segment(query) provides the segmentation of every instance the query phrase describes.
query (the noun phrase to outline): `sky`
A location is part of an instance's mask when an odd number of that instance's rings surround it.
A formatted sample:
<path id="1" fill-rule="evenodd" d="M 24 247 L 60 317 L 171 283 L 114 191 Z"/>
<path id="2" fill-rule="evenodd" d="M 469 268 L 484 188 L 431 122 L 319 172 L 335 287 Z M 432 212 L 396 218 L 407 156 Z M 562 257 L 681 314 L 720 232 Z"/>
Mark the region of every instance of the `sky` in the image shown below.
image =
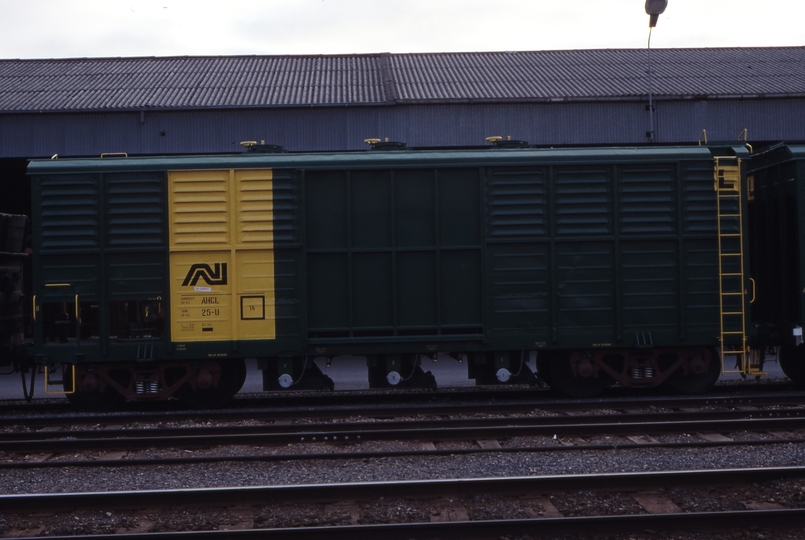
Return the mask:
<path id="1" fill-rule="evenodd" d="M 92 57 L 325 54 L 509 51 L 612 48 L 646 48 L 648 35 L 648 21 L 643 0 L 257 0 L 245 1 L 171 0 L 0 0 L 0 59 Z M 670 0 L 651 36 L 651 48 L 704 47 L 805 46 L 805 2 L 798 0 Z"/>

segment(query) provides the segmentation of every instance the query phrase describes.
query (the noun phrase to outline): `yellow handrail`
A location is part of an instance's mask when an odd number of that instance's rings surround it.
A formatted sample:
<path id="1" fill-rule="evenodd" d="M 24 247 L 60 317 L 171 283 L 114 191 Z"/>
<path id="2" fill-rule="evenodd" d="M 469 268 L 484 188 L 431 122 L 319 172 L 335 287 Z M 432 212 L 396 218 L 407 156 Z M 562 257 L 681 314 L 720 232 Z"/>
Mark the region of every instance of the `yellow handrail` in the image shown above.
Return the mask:
<path id="1" fill-rule="evenodd" d="M 64 395 L 71 394 L 75 393 L 76 385 L 75 365 L 71 365 L 71 380 L 72 378 L 71 388 L 72 390 L 68 391 L 64 390 L 60 392 L 56 391 L 50 391 L 49 388 L 53 385 L 59 383 L 51 383 L 49 378 L 48 367 L 49 366 L 45 365 L 45 392 L 48 394 L 55 394 Z M 62 378 L 62 388 L 64 388 L 64 378 Z"/>

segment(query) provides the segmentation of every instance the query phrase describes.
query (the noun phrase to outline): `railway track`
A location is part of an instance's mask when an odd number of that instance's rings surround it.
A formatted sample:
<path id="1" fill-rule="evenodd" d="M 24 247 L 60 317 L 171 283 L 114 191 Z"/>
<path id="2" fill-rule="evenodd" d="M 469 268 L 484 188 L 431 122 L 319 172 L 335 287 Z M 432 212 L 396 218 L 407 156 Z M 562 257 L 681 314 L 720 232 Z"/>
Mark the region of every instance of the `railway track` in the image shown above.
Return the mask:
<path id="1" fill-rule="evenodd" d="M 331 445 L 351 445 L 373 441 L 431 442 L 431 449 L 387 452 L 363 452 L 359 449 L 336 453 L 326 452 L 243 456 L 237 459 L 353 459 L 361 457 L 385 457 L 405 455 L 437 455 L 456 452 L 452 450 L 439 451 L 433 444 L 451 441 L 495 442 L 466 452 L 491 451 L 519 452 L 557 450 L 557 445 L 502 448 L 497 441 L 520 437 L 565 438 L 576 439 L 573 448 L 595 450 L 640 447 L 693 447 L 697 446 L 801 443 L 803 437 L 792 432 L 805 430 L 805 408 L 747 409 L 676 411 L 661 413 L 624 413 L 620 414 L 427 419 L 259 425 L 239 425 L 146 429 L 104 429 L 26 432 L 7 432 L 0 434 L 0 452 L 23 454 L 54 454 L 67 452 L 130 451 L 149 449 L 193 449 L 240 445 L 263 447 L 320 443 Z M 117 466 L 126 462 L 119 459 L 103 460 L 40 461 L 26 464 L 19 459 L 11 459 L 0 467 L 49 467 L 73 465 Z M 665 443 L 652 439 L 654 435 L 680 433 L 717 434 L 709 440 Z M 721 434 L 744 431 L 777 434 L 773 439 L 731 440 Z M 622 438 L 606 444 L 586 444 L 583 437 L 605 436 L 632 437 L 631 443 Z M 231 460 L 235 458 L 205 456 L 176 459 L 164 463 Z"/>
<path id="2" fill-rule="evenodd" d="M 563 452 L 645 448 L 685 448 L 715 446 L 802 444 L 805 440 L 805 409 L 801 392 L 787 395 L 761 393 L 651 399 L 630 397 L 596 400 L 596 408 L 587 401 L 544 402 L 525 401 L 436 403 L 419 402 L 372 408 L 356 405 L 327 410 L 288 406 L 280 410 L 244 409 L 221 411 L 221 417 L 207 419 L 207 412 L 181 411 L 189 418 L 204 418 L 217 425 L 170 428 L 113 427 L 121 424 L 120 415 L 71 415 L 105 427 L 60 430 L 56 427 L 67 424 L 61 415 L 32 432 L 0 432 L 0 449 L 12 458 L 0 467 L 7 470 L 52 467 L 126 467 L 147 476 L 155 465 L 230 461 L 363 460 L 386 457 L 448 456 L 488 452 Z M 593 475 L 611 480 L 608 488 L 582 483 L 583 475 L 527 478 L 570 478 L 560 498 L 544 483 L 536 487 L 483 488 L 476 496 L 459 481 L 392 482 L 388 485 L 429 485 L 421 488 L 430 498 L 384 490 L 385 483 L 365 484 L 367 492 L 351 491 L 353 484 L 332 484 L 308 498 L 287 491 L 258 512 L 259 488 L 246 488 L 242 491 L 211 490 L 213 505 L 226 500 L 226 509 L 210 510 L 203 502 L 181 502 L 184 492 L 202 493 L 208 490 L 189 489 L 139 492 L 141 500 L 109 499 L 110 493 L 96 494 L 95 504 L 26 496 L 30 508 L 55 508 L 50 520 L 79 528 L 25 529 L 25 510 L 18 510 L 21 524 L 12 533 L 17 537 L 66 534 L 71 538 L 138 538 L 175 538 L 169 524 L 186 514 L 154 517 L 196 508 L 197 523 L 178 526 L 201 538 L 243 537 L 278 538 L 426 538 L 430 537 L 499 538 L 503 535 L 542 537 L 581 532 L 623 534 L 648 530 L 676 531 L 683 522 L 689 531 L 711 528 L 718 530 L 739 526 L 778 527 L 805 519 L 802 509 L 789 505 L 780 509 L 757 506 L 700 512 L 688 508 L 666 514 L 645 509 L 612 515 L 592 515 L 567 510 L 560 502 L 577 491 L 607 493 L 621 504 L 626 499 L 634 503 L 637 491 L 658 491 L 676 501 L 691 500 L 725 481 L 718 476 L 689 485 L 703 493 L 678 497 L 666 491 L 675 473 L 641 487 L 625 482 L 630 475 Z M 196 451 L 186 457 L 131 459 L 137 450 L 201 448 L 235 446 L 274 447 L 261 455 L 211 455 L 219 450 Z M 797 483 L 801 490 L 804 474 L 787 467 L 746 477 L 727 471 L 732 483 L 783 481 Z M 378 517 L 387 506 L 366 494 L 373 492 L 401 507 L 418 508 L 419 515 L 393 524 Z M 287 505 L 274 512 L 283 515 L 306 508 L 308 518 L 286 523 L 272 521 L 269 510 L 279 504 Z M 13 454 L 27 452 L 53 453 L 53 460 L 23 462 Z M 369 441 L 404 441 L 411 450 L 361 450 L 384 447 Z M 532 437 L 543 437 L 542 446 L 506 446 L 507 440 Z M 11 496 L 0 498 L 0 507 L 12 513 L 26 505 Z M 686 441 L 652 441 L 651 435 L 693 433 Z M 158 423 L 174 422 L 171 411 L 153 411 Z M 747 431 L 766 434 L 750 440 L 745 432 L 731 441 L 721 435 Z M 105 459 L 96 452 L 120 448 L 116 459 Z M 94 526 L 107 519 L 120 519 L 114 529 Z M 519 509 L 493 515 L 479 507 Z M 276 453 L 280 444 L 305 453 Z M 249 418 L 259 425 L 225 425 Z M 713 440 L 698 440 L 696 434 L 718 434 Z M 79 460 L 69 459 L 67 452 L 85 453 Z M 482 500 L 473 511 L 473 497 L 496 497 Z M 220 522 L 210 521 L 209 515 L 230 517 Z M 58 515 L 61 503 L 73 509 Z M 480 442 L 497 442 L 501 445 L 480 446 Z M 298 489 L 299 485 L 265 489 Z M 600 444 L 606 434 L 613 441 Z M 131 421 L 145 423 L 141 415 Z"/>
<path id="3" fill-rule="evenodd" d="M 57 522 L 102 509 L 108 516 L 131 525 L 115 531 L 114 538 L 177 538 L 179 534 L 153 522 L 150 512 L 172 515 L 192 509 L 208 516 L 232 516 L 222 509 L 237 508 L 241 521 L 233 524 L 229 518 L 221 522 L 209 521 L 217 530 L 194 530 L 193 537 L 206 538 L 382 538 L 396 539 L 440 537 L 499 538 L 503 535 L 529 535 L 536 538 L 559 534 L 624 534 L 651 529 L 669 531 L 733 530 L 745 527 L 777 529 L 800 526 L 805 518 L 803 505 L 795 503 L 788 507 L 763 499 L 787 486 L 802 486 L 805 467 L 768 468 L 495 478 L 199 489 L 0 496 L 8 523 L 25 522 L 24 518 L 33 508 L 45 522 Z M 691 511 L 690 500 L 703 500 L 718 490 L 750 494 L 742 510 L 715 505 L 704 511 Z M 580 498 L 619 500 L 621 505 L 601 516 L 578 510 L 571 502 Z M 383 508 L 418 508 L 418 512 L 405 515 L 402 523 L 382 523 Z M 70 538 L 107 539 L 113 534 L 71 534 Z M 331 520 L 328 527 L 320 524 L 330 514 L 340 515 L 343 519 Z M 289 523 L 281 512 L 290 508 L 296 509 Z M 16 537 L 25 537 L 26 529 L 15 529 Z M 143 527 L 138 520 L 143 516 L 150 516 Z M 482 508 L 497 508 L 488 516 Z"/>
<path id="4" fill-rule="evenodd" d="M 515 454 L 520 453 L 592 452 L 601 451 L 647 449 L 691 449 L 715 447 L 759 447 L 789 444 L 805 444 L 805 437 L 784 437 L 771 439 L 716 440 L 690 440 L 682 442 L 631 442 L 627 440 L 605 444 L 581 444 L 577 442 L 567 445 L 500 447 L 494 445 L 469 448 L 425 449 L 331 452 L 283 453 L 245 455 L 195 455 L 183 457 L 164 457 L 130 458 L 123 459 L 123 455 L 118 455 L 111 459 L 101 457 L 94 459 L 61 459 L 53 461 L 18 461 L 0 462 L 0 469 L 33 469 L 79 467 L 91 468 L 150 467 L 165 465 L 181 465 L 228 462 L 246 463 L 251 462 L 263 463 L 268 462 L 313 461 L 329 460 L 333 461 L 379 459 L 383 458 L 452 456 L 491 453 Z"/>
<path id="5" fill-rule="evenodd" d="M 30 428 L 106 424 L 120 425 L 194 421 L 202 418 L 206 421 L 225 422 L 248 420 L 263 421 L 347 418 L 353 416 L 369 416 L 377 418 L 423 415 L 488 414 L 514 414 L 538 410 L 549 412 L 592 411 L 621 411 L 659 409 L 686 409 L 710 407 L 734 408 L 743 407 L 805 406 L 805 391 L 778 392 L 735 392 L 702 396 L 632 396 L 582 400 L 529 399 L 517 391 L 499 393 L 473 393 L 434 402 L 418 400 L 384 405 L 384 399 L 376 403 L 361 399 L 356 403 L 349 396 L 340 400 L 300 406 L 293 403 L 259 408 L 250 400 L 228 409 L 203 411 L 162 407 L 158 410 L 140 407 L 132 411 L 104 413 L 77 413 L 66 407 L 58 407 L 56 411 L 43 409 L 33 415 L 27 410 L 17 414 L 8 413 L 0 415 L 0 427 L 26 426 Z"/>

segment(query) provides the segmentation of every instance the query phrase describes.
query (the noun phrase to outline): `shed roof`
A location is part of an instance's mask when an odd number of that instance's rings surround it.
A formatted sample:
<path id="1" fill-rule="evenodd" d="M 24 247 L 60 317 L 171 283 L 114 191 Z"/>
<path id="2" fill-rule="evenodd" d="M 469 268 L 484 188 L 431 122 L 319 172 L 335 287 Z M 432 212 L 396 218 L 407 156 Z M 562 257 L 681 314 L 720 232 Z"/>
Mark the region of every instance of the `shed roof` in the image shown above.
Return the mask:
<path id="1" fill-rule="evenodd" d="M 538 101 L 617 100 L 643 98 L 647 95 L 647 50 L 640 49 L 470 53 L 380 54 L 328 56 L 253 56 L 93 58 L 37 60 L 0 60 L 0 112 L 137 110 L 148 109 L 202 109 L 206 108 L 371 105 L 489 101 Z M 774 47 L 768 48 L 652 49 L 653 94 L 659 99 L 805 97 L 805 47 Z"/>

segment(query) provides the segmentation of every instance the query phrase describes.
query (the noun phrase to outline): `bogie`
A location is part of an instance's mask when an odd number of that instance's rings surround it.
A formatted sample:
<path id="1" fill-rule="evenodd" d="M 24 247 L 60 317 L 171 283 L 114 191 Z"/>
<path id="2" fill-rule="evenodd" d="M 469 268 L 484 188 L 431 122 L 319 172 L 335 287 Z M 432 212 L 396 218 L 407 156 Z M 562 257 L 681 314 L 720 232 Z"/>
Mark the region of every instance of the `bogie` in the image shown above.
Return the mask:
<path id="1" fill-rule="evenodd" d="M 189 378 L 178 390 L 178 397 L 192 407 L 198 409 L 212 409 L 221 407 L 230 401 L 241 389 L 245 381 L 247 373 L 245 362 L 241 359 L 229 359 L 225 361 L 207 361 L 195 366 Z"/>
<path id="2" fill-rule="evenodd" d="M 565 394 L 580 398 L 595 396 L 609 386 L 617 383 L 625 387 L 655 387 L 665 384 L 678 393 L 697 394 L 705 392 L 715 384 L 721 372 L 721 362 L 715 349 L 691 349 L 638 349 L 614 351 L 604 350 L 557 351 L 542 353 L 538 360 L 538 368 L 544 380 Z"/>
<path id="3" fill-rule="evenodd" d="M 99 411 L 111 409 L 124 401 L 161 401 L 175 396 L 194 408 L 217 408 L 228 402 L 243 387 L 247 374 L 245 362 L 240 358 L 223 361 L 209 360 L 185 363 L 118 364 L 82 364 L 64 366 L 62 376 L 65 394 L 69 402 L 78 409 Z"/>

